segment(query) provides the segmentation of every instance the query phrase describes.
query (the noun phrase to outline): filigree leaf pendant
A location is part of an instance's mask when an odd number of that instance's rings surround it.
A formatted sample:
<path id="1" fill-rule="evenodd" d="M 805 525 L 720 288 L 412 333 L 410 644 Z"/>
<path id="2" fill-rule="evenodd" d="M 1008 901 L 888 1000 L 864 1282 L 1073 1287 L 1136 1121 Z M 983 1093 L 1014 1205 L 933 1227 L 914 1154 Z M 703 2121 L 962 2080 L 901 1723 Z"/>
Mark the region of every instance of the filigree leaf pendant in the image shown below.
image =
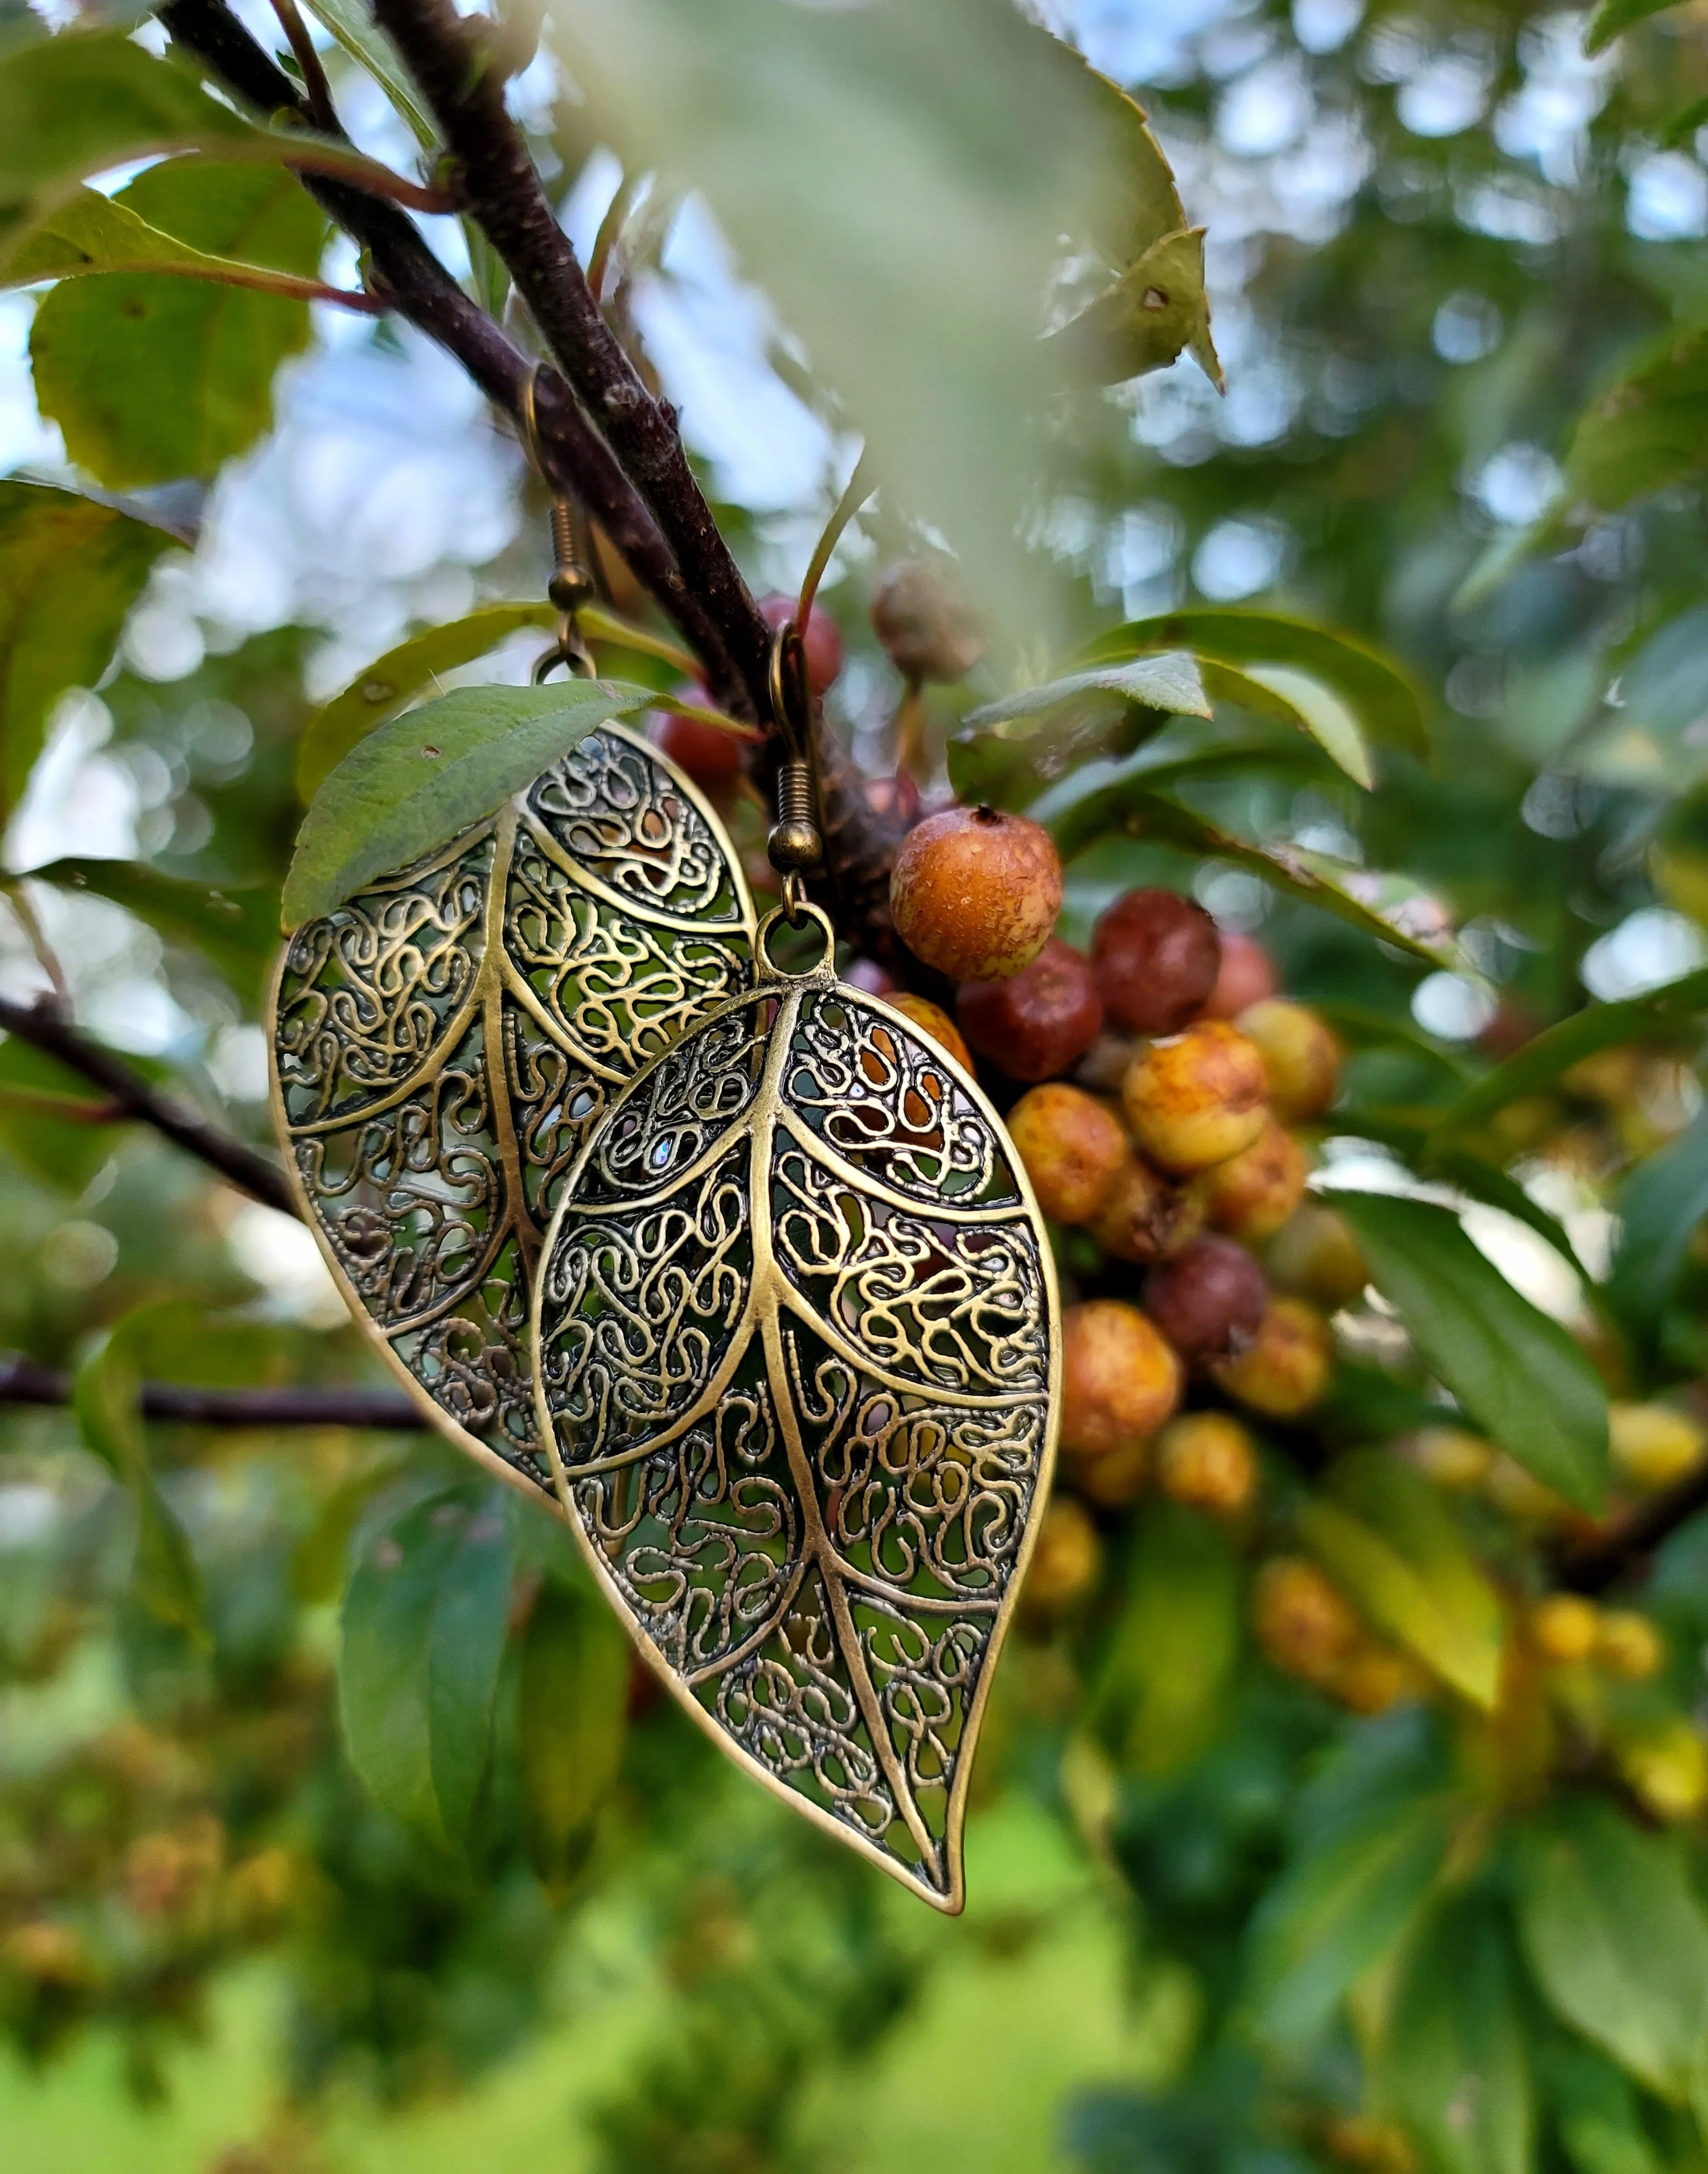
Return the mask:
<path id="1" fill-rule="evenodd" d="M 619 1096 L 577 1158 L 550 1225 L 534 1299 L 533 1367 L 540 1441 L 565 1510 L 603 1586 L 673 1691 L 739 1764 L 941 1909 L 962 1906 L 961 1831 L 971 1759 L 987 1690 L 1047 1490 L 1055 1446 L 1061 1357 L 1058 1305 L 1045 1226 L 998 1120 L 974 1081 L 895 1009 L 835 980 L 826 922 L 824 966 L 795 977 L 771 967 L 761 928 L 753 987 L 714 1009 Z"/>
<path id="2" fill-rule="evenodd" d="M 300 1205 L 349 1306 L 430 1416 L 465 1448 L 527 1487 L 554 1494 L 549 1467 L 538 1449 L 525 1351 L 529 1290 L 546 1224 L 565 1175 L 612 1097 L 687 1027 L 752 978 L 754 910 L 737 858 L 716 816 L 693 786 L 646 741 L 608 723 L 493 818 L 290 936 L 275 982 L 271 1021 L 273 1116 Z"/>

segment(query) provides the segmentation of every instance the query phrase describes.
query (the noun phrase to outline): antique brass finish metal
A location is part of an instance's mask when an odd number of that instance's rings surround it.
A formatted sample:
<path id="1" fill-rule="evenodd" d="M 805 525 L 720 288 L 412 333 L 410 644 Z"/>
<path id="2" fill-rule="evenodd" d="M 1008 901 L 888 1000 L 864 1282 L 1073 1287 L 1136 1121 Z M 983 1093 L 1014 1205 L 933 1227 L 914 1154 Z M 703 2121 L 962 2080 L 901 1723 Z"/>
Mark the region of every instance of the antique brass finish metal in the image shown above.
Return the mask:
<path id="1" fill-rule="evenodd" d="M 734 852 L 710 805 L 659 751 L 616 725 L 605 725 L 499 814 L 290 937 L 276 978 L 270 1025 L 274 1118 L 300 1204 L 350 1306 L 430 1416 L 454 1441 L 535 1495 L 555 1502 L 550 1469 L 537 1445 L 525 1347 L 530 1279 L 563 1178 L 604 1108 L 645 1063 L 750 978 L 755 938 L 753 906 Z"/>
<path id="2" fill-rule="evenodd" d="M 992 1672 L 1027 1562 L 1054 1461 L 1061 1359 L 1058 1309 L 1048 1241 L 1024 1172 L 976 1083 L 897 1011 L 835 981 L 830 923 L 803 903 L 826 942 L 822 962 L 799 976 L 776 969 L 765 947 L 783 915 L 760 925 L 753 986 L 721 1003 L 616 1099 L 563 1184 L 535 1288 L 532 1343 L 539 1445 L 564 1507 L 601 1582 L 675 1695 L 739 1765 L 938 1908 L 962 1906 L 961 1833 L 970 1762 Z"/>

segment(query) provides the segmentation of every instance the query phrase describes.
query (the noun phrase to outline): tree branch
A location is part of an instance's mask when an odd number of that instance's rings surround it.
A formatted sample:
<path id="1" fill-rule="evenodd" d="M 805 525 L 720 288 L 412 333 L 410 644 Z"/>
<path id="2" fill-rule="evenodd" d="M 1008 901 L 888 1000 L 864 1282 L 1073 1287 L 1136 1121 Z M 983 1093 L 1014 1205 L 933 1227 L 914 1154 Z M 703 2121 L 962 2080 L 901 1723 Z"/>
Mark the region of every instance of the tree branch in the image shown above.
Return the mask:
<path id="1" fill-rule="evenodd" d="M 217 1389 L 153 1382 L 143 1385 L 141 1407 L 143 1418 L 183 1424 L 235 1427 L 341 1426 L 398 1430 L 424 1430 L 429 1422 L 408 1397 L 394 1390 L 362 1387 Z M 19 1355 L 0 1355 L 0 1404 L 60 1407 L 71 1402 L 73 1386 L 69 1376 Z"/>
<path id="2" fill-rule="evenodd" d="M 1708 1462 L 1678 1483 L 1640 1504 L 1613 1528 L 1564 1555 L 1556 1572 L 1558 1583 L 1565 1589 L 1587 1594 L 1603 1593 L 1638 1567 L 1674 1532 L 1708 1506 Z"/>
<path id="3" fill-rule="evenodd" d="M 368 284 L 374 292 L 459 362 L 493 404 L 516 421 L 533 363 L 462 290 L 400 209 L 349 183 L 305 173 L 300 176 L 309 192 L 364 251 Z M 614 547 L 695 650 L 712 685 L 727 699 L 741 687 L 722 636 L 698 595 L 690 589 L 646 506 L 581 411 L 564 379 L 548 370 L 537 392 L 539 430 L 546 457 L 586 501 Z M 267 118 L 284 114 L 297 125 L 312 127 L 312 116 L 295 87 L 220 0 L 169 0 L 159 15 L 170 34 L 229 89 Z"/>
<path id="4" fill-rule="evenodd" d="M 98 1087 L 123 1118 L 146 1123 L 263 1204 L 295 1217 L 298 1212 L 282 1171 L 268 1157 L 220 1130 L 189 1106 L 164 1094 L 118 1057 L 80 1033 L 50 1002 L 30 1006 L 0 998 L 0 1028 L 41 1051 Z"/>

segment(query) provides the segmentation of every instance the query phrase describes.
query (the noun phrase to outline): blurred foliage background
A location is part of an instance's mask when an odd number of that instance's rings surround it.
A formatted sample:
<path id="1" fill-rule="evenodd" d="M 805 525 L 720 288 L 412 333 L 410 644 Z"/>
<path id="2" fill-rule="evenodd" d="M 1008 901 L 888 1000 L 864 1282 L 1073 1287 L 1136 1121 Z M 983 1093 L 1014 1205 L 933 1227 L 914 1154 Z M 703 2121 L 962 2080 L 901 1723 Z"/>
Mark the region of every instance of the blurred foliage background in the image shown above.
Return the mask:
<path id="1" fill-rule="evenodd" d="M 1016 19 L 922 0 L 866 76 L 826 65 L 851 10 L 571 4 L 511 78 L 508 97 L 583 260 L 616 242 L 611 315 L 665 390 L 754 586 L 792 590 L 864 438 L 882 483 L 820 592 L 847 654 L 827 714 L 874 779 L 908 756 L 922 782 L 1036 808 L 1064 848 L 1069 940 L 1134 884 L 1170 884 L 1251 936 L 1348 1046 L 1338 1103 L 1300 1128 L 1327 1191 L 1448 1203 L 1476 1244 L 1380 1205 L 1347 1209 L 1376 1287 L 1295 1281 L 1335 1314 L 1333 1380 L 1293 1409 L 1199 1385 L 1194 1409 L 1243 1409 L 1253 1471 L 1235 1491 L 1071 1490 L 1000 1676 L 976 1776 L 965 1919 L 940 1922 L 732 1771 L 635 1667 L 559 1529 L 491 1493 L 424 1434 L 138 1422 L 126 1383 L 322 1388 L 378 1376 L 302 1228 L 232 1191 L 15 1035 L 0 1043 L 0 1349 L 78 1378 L 79 1403 L 0 1408 L 0 2141 L 8 2169 L 289 2174 L 491 2160 L 676 2174 L 814 2168 L 1645 2174 L 1702 2166 L 1708 2109 L 1708 1760 L 1700 1731 L 1708 1534 L 1700 1508 L 1708 1140 L 1697 1073 L 1708 922 L 1708 20 L 1697 6 L 1585 15 L 1472 0 L 1050 0 L 1047 25 L 1143 103 L 1203 250 L 1208 334 L 1191 275 L 1159 349 L 1122 316 L 1078 391 L 1043 389 L 1027 342 L 1063 230 L 1062 295 L 1095 293 L 1157 208 L 1074 229 L 1088 176 Z M 134 7 L 5 5 L 0 44 L 1 203 L 10 289 L 0 300 L 0 809 L 7 819 L 0 994 L 29 1001 L 62 973 L 80 1025 L 247 1140 L 268 1140 L 262 999 L 309 719 L 399 642 L 544 586 L 543 503 L 472 387 L 415 333 L 329 302 L 14 253 L 59 121 L 6 73 L 68 40 L 167 41 Z M 456 1819 L 423 1834 L 364 1788 L 339 1728 L 339 1619 L 379 1550 L 406 1552 L 405 1654 L 484 1535 L 501 1620 L 488 1690 L 450 1752 Z M 128 158 L 87 176 L 181 246 L 349 289 L 356 257 L 277 167 L 230 165 L 217 192 Z M 994 638 L 969 681 L 905 692 L 867 617 L 879 570 L 924 535 L 957 544 Z M 981 729 L 967 714 L 1089 663 L 1166 647 L 1273 670 L 1317 732 L 1219 696 L 1213 721 L 1035 700 Z M 418 142 L 376 74 L 365 9 L 324 0 L 311 35 L 354 142 L 413 173 Z M 440 214 L 422 226 L 471 289 L 503 306 L 490 252 Z M 445 675 L 522 682 L 540 637 L 523 627 Z M 1104 1292 L 1111 1264 L 1074 1232 L 1061 1247 L 1069 1297 Z M 764 817 L 737 793 L 730 822 L 751 851 Z M 1650 1504 L 1665 1542 L 1620 1546 Z"/>

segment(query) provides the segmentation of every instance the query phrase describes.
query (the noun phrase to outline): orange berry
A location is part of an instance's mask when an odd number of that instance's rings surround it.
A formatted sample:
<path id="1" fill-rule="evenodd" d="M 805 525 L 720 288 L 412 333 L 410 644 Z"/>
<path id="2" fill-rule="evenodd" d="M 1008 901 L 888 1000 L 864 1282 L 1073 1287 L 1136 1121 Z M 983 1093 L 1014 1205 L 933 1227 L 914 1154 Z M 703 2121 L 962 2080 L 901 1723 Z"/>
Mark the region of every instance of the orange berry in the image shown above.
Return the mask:
<path id="1" fill-rule="evenodd" d="M 1122 1082 L 1123 1105 L 1141 1149 L 1165 1170 L 1184 1175 L 1204 1170 L 1239 1153 L 1258 1138 L 1267 1119 L 1264 1062 L 1256 1046 L 1225 1021 L 1204 1021 L 1141 1049 Z"/>
<path id="2" fill-rule="evenodd" d="M 1338 1040 L 1320 1018 L 1303 1004 L 1279 998 L 1267 998 L 1247 1009 L 1238 1016 L 1238 1028 L 1261 1052 L 1267 1082 L 1267 1095 L 1278 1117 L 1288 1124 L 1317 1117 L 1330 1106 L 1337 1090 L 1341 1054 Z"/>
<path id="3" fill-rule="evenodd" d="M 1123 1158 L 1090 1225 L 1092 1235 L 1103 1251 L 1116 1259 L 1136 1264 L 1149 1264 L 1175 1255 L 1197 1236 L 1203 1225 L 1203 1208 L 1189 1190 L 1170 1183 L 1143 1159 L 1127 1149 L 1123 1134 Z"/>
<path id="4" fill-rule="evenodd" d="M 1313 1308 L 1296 1299 L 1273 1298 L 1252 1340 L 1245 1349 L 1216 1365 L 1213 1370 L 1219 1387 L 1250 1409 L 1273 1418 L 1288 1420 L 1300 1416 L 1318 1401 L 1326 1388 L 1332 1365 L 1332 1341 L 1327 1324 Z"/>
<path id="5" fill-rule="evenodd" d="M 1013 1106 L 1006 1119 L 1008 1134 L 1031 1182 L 1041 1211 L 1052 1220 L 1070 1225 L 1088 1222 L 1097 1213 L 1127 1155 L 1125 1130 L 1106 1105 L 1078 1088 L 1058 1082 L 1035 1086 Z"/>
<path id="6" fill-rule="evenodd" d="M 957 981 L 1000 979 L 1017 973 L 1040 955 L 1061 911 L 1062 878 L 1059 857 L 1047 832 L 1030 819 L 983 806 L 946 809 L 920 822 L 903 839 L 891 875 L 890 910 L 900 938 L 922 961 Z"/>
<path id="7" fill-rule="evenodd" d="M 1312 1562 L 1300 1556 L 1272 1558 L 1259 1571 L 1252 1594 L 1253 1627 L 1257 1641 L 1272 1662 L 1288 1673 L 1322 1687 L 1334 1684 L 1345 1665 L 1366 1640 L 1362 1623 L 1340 1592 Z"/>
<path id="8" fill-rule="evenodd" d="M 1391 1647 L 1371 1641 L 1361 1646 L 1343 1664 L 1332 1686 L 1335 1696 L 1354 1713 L 1368 1718 L 1386 1711 L 1410 1690 L 1414 1679 L 1404 1657 Z"/>
<path id="9" fill-rule="evenodd" d="M 1137 1308 L 1118 1300 L 1097 1300 L 1069 1307 L 1064 1315 L 1061 1442 L 1065 1453 L 1087 1460 L 1105 1457 L 1132 1443 L 1148 1440 L 1176 1409 L 1182 1387 L 1179 1360 L 1154 1326 Z"/>
<path id="10" fill-rule="evenodd" d="M 1274 1236 L 1290 1218 L 1303 1196 L 1307 1173 L 1305 1154 L 1293 1136 L 1272 1120 L 1250 1146 L 1201 1174 L 1193 1182 L 1202 1192 L 1209 1223 L 1249 1244 L 1257 1244 Z"/>
<path id="11" fill-rule="evenodd" d="M 922 1032 L 934 1041 L 969 1072 L 973 1068 L 973 1059 L 954 1020 L 941 1007 L 924 998 L 904 991 L 889 998 L 892 1005 Z"/>
<path id="12" fill-rule="evenodd" d="M 1023 1598 L 1030 1612 L 1052 1615 L 1070 1607 L 1095 1587 L 1101 1566 L 1102 1548 L 1095 1527 L 1085 1509 L 1070 1498 L 1057 1496 L 1046 1506 L 1024 1582 Z"/>
<path id="13" fill-rule="evenodd" d="M 1076 1460 L 1072 1469 L 1072 1482 L 1080 1494 L 1100 1507 L 1109 1509 L 1127 1508 L 1142 1495 L 1149 1475 L 1153 1444 L 1143 1438 L 1130 1441 L 1109 1453 L 1095 1458 Z"/>
<path id="14" fill-rule="evenodd" d="M 1181 1414 L 1161 1430 L 1154 1448 L 1159 1487 L 1172 1501 L 1219 1516 L 1236 1516 L 1248 1507 L 1256 1492 L 1260 1475 L 1256 1446 L 1250 1433 L 1237 1420 L 1222 1413 L 1203 1412 Z"/>

